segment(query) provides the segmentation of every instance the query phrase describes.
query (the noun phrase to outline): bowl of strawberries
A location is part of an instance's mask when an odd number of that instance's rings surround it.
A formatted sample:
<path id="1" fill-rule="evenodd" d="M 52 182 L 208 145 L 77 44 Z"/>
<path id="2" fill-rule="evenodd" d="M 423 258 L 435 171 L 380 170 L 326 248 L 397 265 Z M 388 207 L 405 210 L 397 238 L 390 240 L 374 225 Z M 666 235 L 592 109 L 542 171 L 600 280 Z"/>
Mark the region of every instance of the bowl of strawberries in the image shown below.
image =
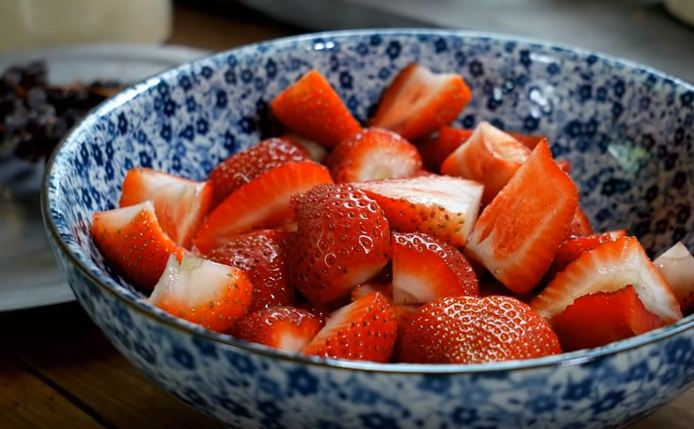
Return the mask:
<path id="1" fill-rule="evenodd" d="M 233 427 L 616 427 L 635 421 L 689 388 L 694 381 L 694 270 L 691 204 L 694 198 L 691 126 L 694 120 L 694 86 L 645 67 L 568 47 L 455 31 L 415 30 L 364 30 L 299 36 L 243 47 L 173 69 L 125 90 L 93 111 L 61 144 L 48 166 L 43 193 L 44 218 L 51 244 L 79 302 L 116 347 L 148 376 L 189 405 Z"/>

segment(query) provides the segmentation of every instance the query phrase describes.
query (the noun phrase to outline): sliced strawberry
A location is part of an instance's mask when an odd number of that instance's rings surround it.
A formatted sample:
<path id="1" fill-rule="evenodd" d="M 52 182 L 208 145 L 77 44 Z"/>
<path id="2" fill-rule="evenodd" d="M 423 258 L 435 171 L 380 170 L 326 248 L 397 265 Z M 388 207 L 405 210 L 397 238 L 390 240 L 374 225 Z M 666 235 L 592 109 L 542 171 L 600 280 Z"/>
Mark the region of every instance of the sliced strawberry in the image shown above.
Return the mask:
<path id="1" fill-rule="evenodd" d="M 296 210 L 297 231 L 290 237 L 288 245 L 288 258 L 291 282 L 296 287 L 314 304 L 323 305 L 348 297 L 353 287 L 368 280 L 379 272 L 388 262 L 391 251 L 390 233 L 387 220 L 378 204 L 363 192 L 348 184 L 341 185 L 321 185 L 294 199 Z"/>
<path id="2" fill-rule="evenodd" d="M 570 225 L 570 235 L 575 236 L 585 236 L 593 234 L 593 229 L 589 220 L 587 216 L 583 210 L 579 205 L 573 218 Z"/>
<path id="3" fill-rule="evenodd" d="M 368 360 L 378 362 L 388 362 L 391 356 L 397 336 L 397 325 L 394 313 L 387 299 L 377 292 L 373 292 L 332 313 L 326 324 L 311 342 L 304 350 L 305 354 L 334 358 L 357 360 Z"/>
<path id="4" fill-rule="evenodd" d="M 694 258 L 687 248 L 680 242 L 679 242 L 655 259 L 654 264 L 662 275 L 672 290 L 680 305 L 683 313 L 687 314 L 694 311 Z"/>
<path id="5" fill-rule="evenodd" d="M 560 340 L 563 350 L 568 351 L 596 347 L 644 333 L 663 326 L 661 319 L 647 310 L 641 301 L 632 285 L 627 286 L 612 292 L 597 292 L 593 294 L 581 296 L 577 299 L 562 312 L 552 319 L 552 325 Z"/>
<path id="6" fill-rule="evenodd" d="M 484 210 L 478 219 L 465 250 L 467 254 L 481 263 L 499 280 L 515 293 L 526 294 L 534 288 L 547 270 L 557 249 L 567 236 L 569 225 L 578 204 L 578 191 L 572 180 L 554 162 L 547 144 L 540 143 L 528 159 L 504 188 Z"/>
<path id="7" fill-rule="evenodd" d="M 379 292 L 391 302 L 393 293 L 392 284 L 385 284 L 373 282 L 366 282 L 368 283 L 363 283 L 355 287 L 351 292 L 351 301 L 355 301 L 373 292 Z"/>
<path id="8" fill-rule="evenodd" d="M 445 242 L 436 239 L 424 233 L 400 233 L 392 232 L 393 254 L 393 303 L 398 304 L 424 304 L 446 296 L 478 295 L 478 284 L 476 276 L 472 268 L 465 258 L 456 248 Z"/>
<path id="9" fill-rule="evenodd" d="M 473 130 L 457 128 L 445 126 L 441 128 L 437 134 L 419 145 L 419 149 L 421 154 L 422 159 L 426 167 L 432 171 L 439 172 L 442 164 L 446 158 L 465 142 L 469 139 L 473 132 Z"/>
<path id="10" fill-rule="evenodd" d="M 411 176 L 422 168 L 422 162 L 417 148 L 394 132 L 377 128 L 370 128 L 361 131 L 350 138 L 338 144 L 328 158 L 326 163 L 336 183 L 341 183 L 405 177 Z"/>
<path id="11" fill-rule="evenodd" d="M 214 250 L 207 255 L 213 261 L 241 269 L 247 273 L 253 285 L 253 299 L 249 311 L 254 311 L 267 307 L 293 305 L 294 301 L 293 290 L 288 284 L 285 247 L 286 232 L 281 230 L 261 230 L 240 235 L 230 239 L 224 246 Z"/>
<path id="12" fill-rule="evenodd" d="M 185 254 L 179 264 L 173 254 L 169 259 L 164 272 L 155 287 L 149 300 L 150 303 L 175 316 L 200 325 L 213 331 L 222 332 L 229 330 L 248 309 L 252 298 L 252 286 L 245 272 L 235 268 L 213 262 L 190 254 Z"/>
<path id="13" fill-rule="evenodd" d="M 667 284 L 648 257 L 636 238 L 627 236 L 604 243 L 592 250 L 583 253 L 554 278 L 548 286 L 531 302 L 531 306 L 544 317 L 550 320 L 562 312 L 579 297 L 600 292 L 612 292 L 632 284 L 647 310 L 656 315 L 667 324 L 673 323 L 682 317 L 677 300 Z"/>
<path id="14" fill-rule="evenodd" d="M 213 184 L 214 194 L 213 203 L 215 207 L 223 201 L 237 189 L 263 174 L 282 164 L 293 161 L 297 162 L 309 159 L 309 154 L 300 147 L 285 139 L 275 138 L 270 138 L 250 147 L 245 150 L 232 155 L 223 161 L 213 169 L 209 176 L 209 181 Z"/>
<path id="15" fill-rule="evenodd" d="M 401 232 L 424 232 L 434 237 L 448 242 L 454 246 L 464 246 L 477 217 L 483 189 L 479 183 L 457 178 L 431 175 L 402 179 L 394 179 L 354 184 L 378 202 L 383 209 L 393 230 Z"/>
<path id="16" fill-rule="evenodd" d="M 489 203 L 492 199 L 508 182 L 520 167 L 528 158 L 531 152 L 528 148 L 511 136 L 486 122 L 481 122 L 467 141 L 451 154 L 441 165 L 441 172 L 447 175 L 465 178 L 482 183 L 484 187 L 483 204 Z"/>
<path id="17" fill-rule="evenodd" d="M 470 364 L 532 358 L 561 353 L 559 342 L 549 323 L 527 305 L 514 298 L 501 296 L 492 296 L 484 298 L 463 296 L 443 298 L 424 305 L 412 316 L 401 333 L 399 356 L 404 362 L 425 363 L 451 363 Z"/>
<path id="18" fill-rule="evenodd" d="M 143 292 L 150 292 L 163 272 L 170 254 L 174 254 L 180 259 L 183 255 L 184 249 L 175 244 L 162 229 L 158 222 L 154 207 L 150 200 L 139 204 L 112 210 L 94 213 L 90 231 L 92 238 L 108 264 L 114 267 Z"/>
<path id="19" fill-rule="evenodd" d="M 234 236 L 254 229 L 280 227 L 293 221 L 294 211 L 290 203 L 291 197 L 305 192 L 319 184 L 333 183 L 328 170 L 321 165 L 310 161 L 285 163 L 263 174 L 234 192 L 210 214 L 199 230 L 194 241 L 198 249 L 203 253 L 207 253 L 214 249 L 222 246 Z"/>
<path id="20" fill-rule="evenodd" d="M 318 143 L 303 137 L 296 134 L 289 133 L 281 136 L 280 138 L 289 142 L 297 146 L 307 152 L 311 160 L 321 163 L 324 161 L 328 154 L 328 150 L 323 146 Z"/>
<path id="21" fill-rule="evenodd" d="M 552 265 L 552 271 L 557 272 L 562 271 L 570 263 L 579 257 L 583 253 L 593 249 L 608 241 L 614 241 L 626 235 L 626 230 L 615 230 L 602 233 L 585 236 L 571 236 L 558 247 Z"/>
<path id="22" fill-rule="evenodd" d="M 323 325 L 319 317 L 307 311 L 287 306 L 278 306 L 276 307 L 264 308 L 243 316 L 233 328 L 232 333 L 236 338 L 265 345 L 274 348 L 291 352 L 301 352 L 319 332 Z"/>
<path id="23" fill-rule="evenodd" d="M 548 143 L 547 137 L 540 135 L 535 135 L 525 134 L 517 132 L 511 131 L 506 132 L 525 146 L 532 151 L 539 143 L 543 142 Z"/>
<path id="24" fill-rule="evenodd" d="M 275 97 L 271 103 L 271 108 L 274 114 L 289 130 L 316 142 L 326 147 L 334 147 L 360 130 L 359 125 L 330 84 L 317 70 L 311 70 L 292 85 Z"/>
<path id="25" fill-rule="evenodd" d="M 199 226 L 211 207 L 212 188 L 208 182 L 197 182 L 160 172 L 147 168 L 134 168 L 128 171 L 123 183 L 120 207 L 131 206 L 149 200 L 153 202 L 156 215 L 159 223 L 164 232 L 177 244 L 184 247 L 188 247 L 196 230 Z"/>

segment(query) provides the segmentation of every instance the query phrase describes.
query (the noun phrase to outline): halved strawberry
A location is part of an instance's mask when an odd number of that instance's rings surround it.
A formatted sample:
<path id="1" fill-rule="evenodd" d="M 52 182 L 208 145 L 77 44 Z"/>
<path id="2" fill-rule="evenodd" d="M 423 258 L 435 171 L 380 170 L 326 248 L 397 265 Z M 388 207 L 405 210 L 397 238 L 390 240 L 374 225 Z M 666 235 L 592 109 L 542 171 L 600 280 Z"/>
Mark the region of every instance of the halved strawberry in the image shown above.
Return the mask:
<path id="1" fill-rule="evenodd" d="M 392 284 L 385 284 L 373 282 L 367 282 L 356 286 L 351 292 L 351 301 L 355 301 L 373 292 L 379 292 L 391 302 L 393 293 Z"/>
<path id="2" fill-rule="evenodd" d="M 583 253 L 593 249 L 608 241 L 614 241 L 626 235 L 626 230 L 615 230 L 602 233 L 594 234 L 586 236 L 571 236 L 558 247 L 552 263 L 552 271 L 557 272 L 562 271 L 570 263 L 579 257 Z"/>
<path id="3" fill-rule="evenodd" d="M 131 206 L 149 200 L 153 202 L 156 215 L 160 226 L 176 244 L 187 248 L 191 242 L 193 235 L 210 209 L 212 196 L 212 188 L 208 182 L 197 182 L 160 172 L 147 168 L 133 168 L 128 171 L 123 183 L 120 207 Z"/>
<path id="4" fill-rule="evenodd" d="M 330 84 L 319 72 L 314 69 L 308 72 L 297 81 L 275 97 L 271 103 L 272 112 L 289 130 L 327 147 L 333 147 L 359 131 L 361 127 L 351 114 Z"/>
<path id="5" fill-rule="evenodd" d="M 461 76 L 457 74 L 435 74 L 425 67 L 417 64 L 411 64 L 404 68 L 385 90 L 379 103 L 376 113 L 370 121 L 370 125 L 395 131 L 406 139 L 412 140 L 429 135 L 455 119 L 472 98 L 472 93 Z"/>
<path id="6" fill-rule="evenodd" d="M 150 303 L 175 316 L 200 325 L 213 331 L 222 332 L 229 330 L 248 309 L 252 298 L 252 286 L 245 272 L 236 268 L 216 263 L 187 253 L 179 263 L 173 255 L 169 258 L 166 268 L 149 299 Z"/>
<path id="7" fill-rule="evenodd" d="M 280 138 L 289 142 L 299 147 L 307 152 L 311 160 L 321 163 L 324 161 L 328 154 L 328 150 L 323 146 L 311 140 L 293 133 L 289 133 L 281 136 Z"/>
<path id="8" fill-rule="evenodd" d="M 527 160 L 503 189 L 482 212 L 470 236 L 465 252 L 486 267 L 491 273 L 511 290 L 520 294 L 528 293 L 535 287 L 549 267 L 557 248 L 565 239 L 569 231 L 569 225 L 578 204 L 578 191 L 572 180 L 554 163 L 547 143 L 540 143 Z"/>
<path id="9" fill-rule="evenodd" d="M 473 130 L 457 128 L 445 126 L 440 129 L 436 135 L 420 144 L 419 149 L 424 165 L 433 172 L 440 172 L 441 165 L 448 156 L 452 153 L 460 146 L 469 139 L 473 132 Z"/>
<path id="10" fill-rule="evenodd" d="M 589 220 L 587 216 L 583 210 L 579 204 L 570 225 L 570 235 L 575 236 L 585 236 L 593 234 L 593 229 Z"/>
<path id="11" fill-rule="evenodd" d="M 108 264 L 114 267 L 143 292 L 150 292 L 163 272 L 170 254 L 174 254 L 180 259 L 184 253 L 184 249 L 178 246 L 162 229 L 158 222 L 154 206 L 150 200 L 139 204 L 128 207 L 94 213 L 90 230 L 92 238 Z"/>
<path id="12" fill-rule="evenodd" d="M 248 274 L 253 286 L 253 298 L 249 311 L 255 311 L 262 308 L 283 305 L 293 305 L 294 301 L 293 289 L 289 286 L 286 263 L 285 241 L 287 234 L 284 230 L 261 230 L 240 235 L 232 238 L 224 245 L 205 256 L 216 262 L 242 269 Z"/>
<path id="13" fill-rule="evenodd" d="M 470 364 L 532 358 L 561 353 L 559 342 L 549 323 L 527 305 L 514 298 L 502 296 L 492 296 L 484 298 L 463 296 L 442 298 L 425 305 L 410 317 L 401 334 L 399 356 L 404 362 L 425 363 L 451 363 Z"/>
<path id="14" fill-rule="evenodd" d="M 327 168 L 312 161 L 302 161 L 300 162 L 287 162 L 263 174 L 235 191 L 211 213 L 198 231 L 194 241 L 196 246 L 204 254 L 223 245 L 234 236 L 254 229 L 280 227 L 291 222 L 294 216 L 294 210 L 290 203 L 291 197 L 305 192 L 319 184 L 333 183 Z"/>
<path id="15" fill-rule="evenodd" d="M 687 248 L 680 241 L 665 252 L 655 259 L 654 264 L 662 275 L 672 290 L 680 305 L 683 313 L 687 314 L 694 311 L 694 258 Z"/>
<path id="16" fill-rule="evenodd" d="M 367 360 L 379 362 L 386 362 L 390 359 L 397 336 L 397 325 L 394 313 L 387 299 L 377 292 L 373 292 L 338 310 L 331 315 L 322 329 L 304 350 L 305 354 L 334 358 L 357 360 Z"/>
<path id="17" fill-rule="evenodd" d="M 464 256 L 455 248 L 447 243 L 436 239 L 424 233 L 401 233 L 393 232 L 392 236 L 393 250 L 393 303 L 398 304 L 424 304 L 443 297 L 469 295 L 477 296 L 479 292 L 476 275 Z"/>
<path id="18" fill-rule="evenodd" d="M 383 209 L 392 229 L 401 232 L 423 232 L 459 247 L 464 245 L 477 217 L 483 189 L 481 184 L 464 179 L 432 175 L 401 179 L 392 179 L 354 184 L 379 203 Z"/>
<path id="19" fill-rule="evenodd" d="M 291 161 L 297 162 L 309 159 L 309 154 L 299 146 L 286 139 L 276 138 L 270 138 L 252 146 L 243 151 L 231 155 L 215 167 L 209 175 L 209 180 L 214 186 L 213 208 L 219 204 L 237 189 L 263 174 L 278 166 Z"/>
<path id="20" fill-rule="evenodd" d="M 278 306 L 261 309 L 247 314 L 241 318 L 232 330 L 233 336 L 244 340 L 261 344 L 274 348 L 291 352 L 300 352 L 305 348 L 321 329 L 323 324 L 319 317 L 305 310 L 287 306 Z"/>
<path id="21" fill-rule="evenodd" d="M 664 325 L 660 318 L 648 311 L 641 301 L 632 285 L 627 286 L 612 292 L 599 292 L 579 297 L 562 312 L 552 319 L 552 325 L 560 340 L 563 350 L 568 351 L 596 347 L 644 333 Z"/>
<path id="22" fill-rule="evenodd" d="M 520 167 L 528 158 L 531 152 L 527 147 L 511 136 L 486 122 L 481 122 L 475 129 L 470 138 L 450 155 L 440 167 L 443 174 L 474 180 L 484 185 L 483 205 L 489 203 L 492 199 L 508 182 Z"/>
<path id="23" fill-rule="evenodd" d="M 377 128 L 370 128 L 361 131 L 336 146 L 328 158 L 326 163 L 336 183 L 341 183 L 405 177 L 411 176 L 422 168 L 421 158 L 416 147 L 394 132 Z"/>
<path id="24" fill-rule="evenodd" d="M 609 241 L 581 255 L 554 278 L 546 288 L 531 302 L 531 306 L 544 317 L 550 320 L 562 312 L 579 297 L 600 292 L 612 292 L 623 288 L 627 285 L 633 285 L 637 293 L 647 310 L 659 317 L 666 324 L 673 323 L 682 317 L 677 300 L 667 284 L 653 264 L 636 238 L 627 236 L 613 241 Z"/>
<path id="25" fill-rule="evenodd" d="M 297 288 L 313 303 L 319 305 L 326 305 L 347 297 L 354 286 L 367 281 L 381 270 L 389 260 L 391 249 L 390 233 L 387 220 L 378 204 L 363 192 L 348 184 L 340 185 L 321 185 L 294 199 L 296 210 L 297 231 L 288 240 L 288 259 L 291 282 Z"/>

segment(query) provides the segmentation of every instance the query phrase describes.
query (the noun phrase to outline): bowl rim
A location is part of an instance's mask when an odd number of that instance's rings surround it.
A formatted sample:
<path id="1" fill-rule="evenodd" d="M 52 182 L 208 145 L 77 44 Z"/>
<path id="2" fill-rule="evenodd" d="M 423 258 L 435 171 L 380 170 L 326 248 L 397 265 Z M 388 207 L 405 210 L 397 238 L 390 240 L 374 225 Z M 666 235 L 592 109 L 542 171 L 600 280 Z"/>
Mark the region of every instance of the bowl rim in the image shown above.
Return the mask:
<path id="1" fill-rule="evenodd" d="M 677 77 L 647 66 L 613 56 L 569 45 L 516 36 L 483 32 L 445 29 L 401 28 L 371 28 L 367 29 L 316 32 L 274 39 L 241 46 L 186 63 L 135 83 L 93 109 L 87 115 L 74 125 L 56 147 L 47 164 L 41 187 L 41 208 L 45 227 L 50 239 L 58 247 L 53 251 L 63 253 L 74 267 L 86 278 L 136 312 L 181 333 L 198 336 L 215 343 L 219 347 L 299 364 L 342 370 L 387 374 L 416 375 L 486 374 L 513 370 L 522 370 L 579 365 L 659 342 L 694 328 L 694 314 L 685 317 L 674 324 L 643 334 L 597 348 L 585 349 L 538 358 L 476 364 L 432 364 L 384 363 L 326 358 L 292 353 L 237 339 L 229 335 L 215 332 L 171 315 L 147 303 L 145 299 L 126 296 L 117 289 L 122 287 L 109 278 L 102 278 L 83 264 L 79 258 L 62 239 L 54 220 L 50 213 L 51 202 L 48 189 L 56 161 L 65 146 L 76 140 L 82 129 L 87 127 L 103 114 L 118 108 L 163 80 L 169 79 L 199 63 L 234 54 L 239 55 L 265 45 L 279 46 L 325 38 L 337 39 L 371 35 L 408 36 L 425 35 L 494 41 L 498 43 L 515 42 L 585 57 L 592 56 L 610 65 L 651 74 L 694 92 L 694 86 Z"/>

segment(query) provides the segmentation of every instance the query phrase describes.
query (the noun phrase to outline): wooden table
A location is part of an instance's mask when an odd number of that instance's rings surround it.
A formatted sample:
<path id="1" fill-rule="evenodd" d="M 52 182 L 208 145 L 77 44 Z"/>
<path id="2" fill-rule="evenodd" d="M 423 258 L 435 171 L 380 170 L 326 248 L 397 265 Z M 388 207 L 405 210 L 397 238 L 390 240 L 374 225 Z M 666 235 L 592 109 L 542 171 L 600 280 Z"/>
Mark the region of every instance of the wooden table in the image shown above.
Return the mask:
<path id="1" fill-rule="evenodd" d="M 220 428 L 220 424 L 190 409 L 149 381 L 113 348 L 76 303 L 0 315 L 0 427 L 8 429 L 21 428 L 193 428 L 197 429 Z M 206 3 L 203 9 L 190 7 L 188 3 L 176 3 L 171 43 L 221 50 L 256 41 L 298 33 L 302 30 L 283 25 L 248 10 L 232 2 Z M 640 429 L 655 427 L 690 428 L 694 419 L 691 408 L 694 403 L 694 389 L 669 406 L 658 411 L 632 428 Z"/>

